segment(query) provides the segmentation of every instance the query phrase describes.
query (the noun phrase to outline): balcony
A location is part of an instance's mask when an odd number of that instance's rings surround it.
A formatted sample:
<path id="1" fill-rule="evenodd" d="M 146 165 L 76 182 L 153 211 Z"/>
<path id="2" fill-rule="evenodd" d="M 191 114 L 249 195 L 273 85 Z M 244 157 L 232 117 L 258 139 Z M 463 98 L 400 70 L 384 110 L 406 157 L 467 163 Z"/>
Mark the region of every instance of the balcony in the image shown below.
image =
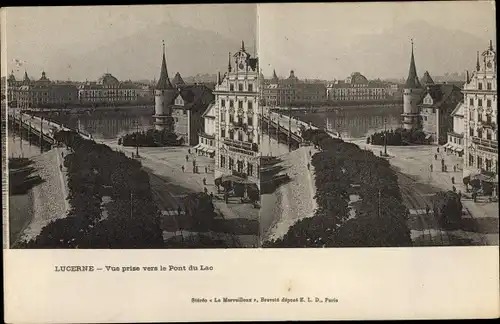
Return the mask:
<path id="1" fill-rule="evenodd" d="M 480 145 L 487 148 L 494 149 L 496 150 L 498 146 L 498 142 L 493 140 L 484 139 L 477 137 L 472 137 L 472 142 L 475 144 Z"/>
<path id="2" fill-rule="evenodd" d="M 496 129 L 496 125 L 497 126 L 495 122 L 490 120 L 491 121 L 486 120 L 482 120 L 480 123 L 480 126 L 484 127 L 482 128 L 487 128 Z"/>
<path id="3" fill-rule="evenodd" d="M 223 142 L 228 148 L 230 151 L 247 155 L 254 156 L 258 153 L 258 145 L 255 143 L 251 143 L 233 140 L 228 138 L 225 138 Z"/>

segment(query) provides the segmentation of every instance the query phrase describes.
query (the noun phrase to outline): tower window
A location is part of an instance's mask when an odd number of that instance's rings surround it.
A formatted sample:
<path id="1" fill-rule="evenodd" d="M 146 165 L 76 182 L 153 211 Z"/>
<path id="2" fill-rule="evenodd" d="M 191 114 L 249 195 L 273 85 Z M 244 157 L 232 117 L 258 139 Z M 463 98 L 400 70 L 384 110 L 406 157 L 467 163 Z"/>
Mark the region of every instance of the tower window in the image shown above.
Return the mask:
<path id="1" fill-rule="evenodd" d="M 478 99 L 478 107 L 482 107 L 482 99 Z"/>
<path id="2" fill-rule="evenodd" d="M 488 82 L 487 85 L 487 90 L 492 90 L 492 86 L 491 82 Z"/>
<path id="3" fill-rule="evenodd" d="M 232 108 L 234 107 L 234 102 L 235 101 L 231 100 L 229 102 L 229 107 Z"/>
<path id="4" fill-rule="evenodd" d="M 223 99 L 221 99 L 221 107 L 225 107 L 225 100 Z"/>
<path id="5" fill-rule="evenodd" d="M 483 89 L 483 85 L 482 82 L 479 82 L 478 85 L 478 90 L 482 90 Z"/>
<path id="6" fill-rule="evenodd" d="M 239 109 L 243 109 L 243 101 L 239 100 L 238 103 L 238 107 Z"/>
<path id="7" fill-rule="evenodd" d="M 230 85 L 230 91 L 234 91 L 234 85 L 232 82 Z"/>
<path id="8" fill-rule="evenodd" d="M 487 107 L 490 108 L 491 107 L 491 103 L 492 103 L 490 99 L 488 99 L 487 102 Z"/>
<path id="9" fill-rule="evenodd" d="M 248 90 L 249 92 L 253 92 L 253 84 L 248 84 Z"/>
<path id="10" fill-rule="evenodd" d="M 252 101 L 248 101 L 248 110 L 252 110 L 253 108 L 253 102 Z"/>
<path id="11" fill-rule="evenodd" d="M 472 98 L 470 98 L 470 103 L 469 103 L 472 108 L 474 105 L 474 99 Z"/>
<path id="12" fill-rule="evenodd" d="M 238 91 L 243 91 L 243 85 L 244 84 L 240 83 L 238 85 Z"/>

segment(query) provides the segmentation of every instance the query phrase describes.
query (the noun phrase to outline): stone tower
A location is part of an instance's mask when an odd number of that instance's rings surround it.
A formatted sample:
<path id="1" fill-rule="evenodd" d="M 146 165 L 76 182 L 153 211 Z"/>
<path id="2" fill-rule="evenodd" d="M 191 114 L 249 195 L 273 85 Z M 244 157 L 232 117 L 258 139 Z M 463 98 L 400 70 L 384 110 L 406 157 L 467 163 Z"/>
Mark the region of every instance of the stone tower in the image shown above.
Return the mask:
<path id="1" fill-rule="evenodd" d="M 415 129 L 420 128 L 420 114 L 418 104 L 423 90 L 418 78 L 416 69 L 414 56 L 413 49 L 413 39 L 410 45 L 412 45 L 411 58 L 408 77 L 405 85 L 403 97 L 403 106 L 402 121 L 404 129 Z"/>
<path id="2" fill-rule="evenodd" d="M 165 50 L 165 45 L 163 42 L 163 53 L 160 77 L 156 86 L 155 91 L 155 112 L 154 116 L 155 122 L 154 121 L 155 129 L 160 130 L 166 130 L 170 132 L 174 132 L 174 124 L 172 114 L 172 103 L 175 98 L 177 91 L 172 85 L 169 79 L 167 70 Z"/>

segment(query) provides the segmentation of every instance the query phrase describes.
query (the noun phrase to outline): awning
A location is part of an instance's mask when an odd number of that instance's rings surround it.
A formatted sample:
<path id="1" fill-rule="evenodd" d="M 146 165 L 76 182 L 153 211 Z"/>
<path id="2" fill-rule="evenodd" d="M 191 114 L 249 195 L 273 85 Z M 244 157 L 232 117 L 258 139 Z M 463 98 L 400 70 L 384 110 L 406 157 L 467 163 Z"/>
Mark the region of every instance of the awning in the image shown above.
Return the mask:
<path id="1" fill-rule="evenodd" d="M 461 152 L 465 150 L 464 149 L 463 147 L 457 147 L 456 150 L 457 152 Z"/>
<path id="2" fill-rule="evenodd" d="M 210 154 L 214 153 L 216 151 L 213 149 L 207 149 L 207 152 Z"/>
<path id="3" fill-rule="evenodd" d="M 452 144 L 448 142 L 449 143 L 446 143 L 443 147 L 447 149 L 451 147 L 452 145 Z"/>
<path id="4" fill-rule="evenodd" d="M 199 147 L 203 145 L 200 143 L 201 144 L 196 144 L 198 145 L 194 146 L 194 150 L 195 149 L 201 148 Z"/>
<path id="5" fill-rule="evenodd" d="M 430 134 L 426 135 L 425 139 L 430 139 L 432 135 L 433 134 Z"/>

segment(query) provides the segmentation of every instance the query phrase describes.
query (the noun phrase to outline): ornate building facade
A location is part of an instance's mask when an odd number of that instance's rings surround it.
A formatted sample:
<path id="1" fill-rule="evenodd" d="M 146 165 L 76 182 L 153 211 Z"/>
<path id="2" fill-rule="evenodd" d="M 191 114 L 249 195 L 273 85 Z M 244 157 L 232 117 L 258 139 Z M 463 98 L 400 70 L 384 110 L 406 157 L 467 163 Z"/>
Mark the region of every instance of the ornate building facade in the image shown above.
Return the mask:
<path id="1" fill-rule="evenodd" d="M 223 78 L 218 78 L 214 93 L 215 97 L 215 143 L 216 147 L 215 162 L 215 178 L 225 175 L 234 175 L 244 178 L 260 187 L 260 157 L 259 146 L 261 139 L 260 125 L 259 84 L 259 78 L 258 59 L 252 57 L 245 49 L 243 41 L 240 50 L 233 55 L 229 54 L 228 70 Z"/>
<path id="2" fill-rule="evenodd" d="M 392 97 L 397 90 L 397 85 L 393 85 L 377 80 L 369 80 L 359 72 L 354 72 L 345 80 L 335 80 L 326 87 L 327 96 L 328 100 L 337 101 L 358 101 L 383 100 Z"/>
<path id="3" fill-rule="evenodd" d="M 96 82 L 87 82 L 79 86 L 78 93 L 78 97 L 81 104 L 99 104 L 122 103 L 139 101 L 139 88 L 130 82 L 120 82 L 117 78 L 107 72 Z"/>
<path id="4" fill-rule="evenodd" d="M 497 100 L 496 52 L 493 48 L 491 40 L 490 45 L 480 56 L 478 51 L 477 57 L 476 68 L 471 78 L 464 86 L 464 146 L 465 150 L 464 161 L 464 169 L 471 171 L 484 171 L 491 172 L 498 175 L 498 134 L 497 115 L 498 113 Z"/>

